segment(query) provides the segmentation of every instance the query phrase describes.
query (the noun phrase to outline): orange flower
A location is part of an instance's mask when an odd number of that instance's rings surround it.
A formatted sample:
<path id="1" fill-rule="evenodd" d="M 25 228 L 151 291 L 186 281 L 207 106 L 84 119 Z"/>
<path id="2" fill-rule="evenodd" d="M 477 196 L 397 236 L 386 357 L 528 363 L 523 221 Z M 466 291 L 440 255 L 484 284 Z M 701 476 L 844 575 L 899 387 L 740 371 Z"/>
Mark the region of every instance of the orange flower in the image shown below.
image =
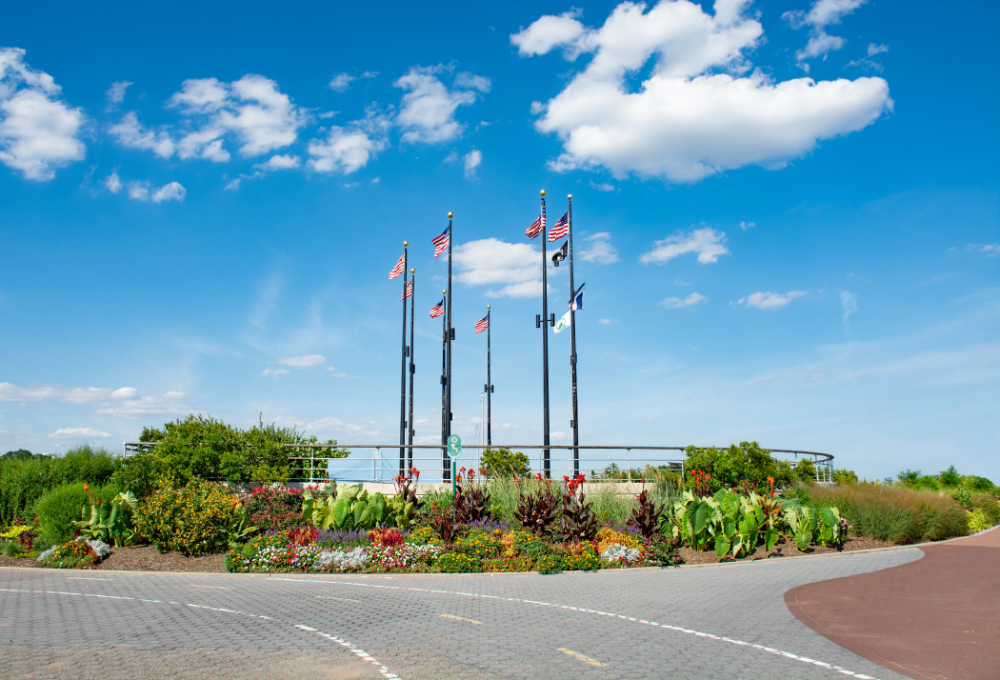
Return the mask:
<path id="1" fill-rule="evenodd" d="M 83 488 L 85 491 L 89 489 L 89 485 L 85 483 L 84 482 Z"/>

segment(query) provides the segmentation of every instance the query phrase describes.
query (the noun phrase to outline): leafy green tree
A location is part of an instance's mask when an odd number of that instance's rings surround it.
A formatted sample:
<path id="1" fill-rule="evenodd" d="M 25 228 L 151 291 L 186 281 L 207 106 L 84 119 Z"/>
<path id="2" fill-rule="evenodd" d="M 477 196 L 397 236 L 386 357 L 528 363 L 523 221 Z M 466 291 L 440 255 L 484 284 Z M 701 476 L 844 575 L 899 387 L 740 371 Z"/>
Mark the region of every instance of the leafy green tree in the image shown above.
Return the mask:
<path id="1" fill-rule="evenodd" d="M 14 451 L 9 451 L 3 455 L 4 458 L 19 459 L 30 459 L 34 457 L 33 453 L 27 450 L 22 448 Z"/>
<path id="2" fill-rule="evenodd" d="M 487 449 L 482 452 L 481 463 L 489 476 L 495 478 L 510 478 L 514 476 L 524 477 L 530 473 L 530 462 L 528 456 L 520 452 L 513 453 L 508 449 L 502 448 L 498 449 Z"/>

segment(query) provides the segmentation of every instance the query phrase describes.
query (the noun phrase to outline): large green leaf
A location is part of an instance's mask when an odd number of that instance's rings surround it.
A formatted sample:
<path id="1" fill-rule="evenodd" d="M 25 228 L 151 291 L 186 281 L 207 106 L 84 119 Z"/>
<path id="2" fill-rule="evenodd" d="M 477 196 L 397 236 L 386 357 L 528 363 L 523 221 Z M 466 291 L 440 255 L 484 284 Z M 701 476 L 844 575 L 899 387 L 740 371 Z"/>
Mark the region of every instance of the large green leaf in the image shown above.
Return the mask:
<path id="1" fill-rule="evenodd" d="M 731 542 L 727 540 L 723 535 L 720 534 L 715 537 L 715 549 L 716 555 L 720 558 L 724 556 L 729 551 L 731 546 Z"/>
<path id="2" fill-rule="evenodd" d="M 338 499 L 331 514 L 332 523 L 339 529 L 349 528 L 346 524 L 350 509 L 348 500 L 342 497 Z"/>
<path id="3" fill-rule="evenodd" d="M 706 529 L 706 527 L 713 513 L 713 508 L 706 502 L 699 502 L 697 506 L 694 510 L 693 521 L 693 528 L 695 536 L 701 535 Z"/>
<path id="4" fill-rule="evenodd" d="M 766 549 L 767 551 L 771 550 L 780 538 L 780 532 L 779 532 L 773 528 L 768 528 L 765 532 L 764 536 Z"/>

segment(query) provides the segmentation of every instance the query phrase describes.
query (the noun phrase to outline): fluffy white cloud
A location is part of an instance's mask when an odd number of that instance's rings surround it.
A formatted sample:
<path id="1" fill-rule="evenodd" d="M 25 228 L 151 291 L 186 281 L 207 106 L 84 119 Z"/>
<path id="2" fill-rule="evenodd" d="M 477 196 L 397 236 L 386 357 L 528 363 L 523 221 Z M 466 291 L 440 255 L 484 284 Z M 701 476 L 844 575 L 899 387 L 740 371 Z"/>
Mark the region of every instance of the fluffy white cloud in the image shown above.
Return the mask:
<path id="1" fill-rule="evenodd" d="M 127 88 L 133 84 L 135 84 L 129 81 L 115 81 L 106 92 L 106 97 L 108 101 L 108 106 L 109 110 L 116 108 L 123 102 Z"/>
<path id="2" fill-rule="evenodd" d="M 90 404 L 94 406 L 96 413 L 129 417 L 153 414 L 183 414 L 189 408 L 177 401 L 184 398 L 184 393 L 177 391 L 169 391 L 161 397 L 151 396 L 137 398 L 138 391 L 133 387 L 111 388 L 70 388 L 59 385 L 33 385 L 21 387 L 3 381 L 0 385 L 0 401 L 28 403 L 48 402 L 52 401 L 79 404 Z"/>
<path id="3" fill-rule="evenodd" d="M 313 170 L 320 172 L 339 172 L 345 175 L 353 173 L 366 165 L 376 153 L 387 146 L 386 135 L 391 124 L 389 118 L 373 109 L 369 109 L 364 119 L 352 122 L 348 127 L 332 126 L 325 140 L 317 139 L 310 140 L 307 151 L 311 157 L 308 164 Z"/>
<path id="4" fill-rule="evenodd" d="M 112 193 L 117 193 L 122 189 L 123 185 L 119 177 L 116 169 L 114 169 L 110 175 L 103 182 L 105 187 Z"/>
<path id="5" fill-rule="evenodd" d="M 596 183 L 591 180 L 590 186 L 598 191 L 603 192 L 616 192 L 620 190 L 614 185 L 610 183 Z"/>
<path id="6" fill-rule="evenodd" d="M 616 248 L 610 244 L 611 235 L 606 232 L 600 232 L 584 239 L 589 242 L 588 246 L 584 248 L 580 256 L 582 260 L 599 264 L 611 264 L 619 261 L 618 252 Z"/>
<path id="7" fill-rule="evenodd" d="M 815 82 L 807 77 L 775 83 L 749 63 L 745 55 L 763 40 L 761 23 L 742 14 L 748 0 L 717 0 L 713 17 L 688 0 L 662 1 L 647 12 L 645 5 L 626 2 L 617 6 L 600 29 L 568 30 L 572 17 L 544 17 L 511 38 L 524 54 L 542 54 L 561 44 L 569 49 L 569 59 L 578 51 L 595 53 L 587 66 L 550 102 L 533 104 L 533 111 L 542 114 L 535 127 L 541 132 L 557 134 L 565 150 L 550 166 L 559 171 L 604 167 L 620 178 L 632 173 L 688 183 L 725 170 L 755 164 L 774 169 L 815 148 L 818 142 L 865 128 L 892 106 L 887 83 L 880 78 Z M 636 88 L 626 82 L 626 77 L 640 72 L 655 55 L 656 62 L 647 78 Z"/>
<path id="8" fill-rule="evenodd" d="M 663 240 L 656 241 L 654 249 L 640 257 L 640 261 L 644 264 L 653 263 L 662 264 L 681 255 L 689 253 L 698 253 L 698 263 L 704 264 L 717 262 L 719 256 L 729 254 L 728 250 L 725 246 L 726 238 L 725 233 L 708 228 L 700 228 L 687 234 L 678 233 Z"/>
<path id="9" fill-rule="evenodd" d="M 103 432 L 87 427 L 82 428 L 78 427 L 76 428 L 61 428 L 48 435 L 49 438 L 58 439 L 100 438 L 110 438 L 111 434 Z"/>
<path id="10" fill-rule="evenodd" d="M 91 403 L 112 398 L 117 391 L 120 395 L 121 390 L 130 390 L 134 388 L 123 388 L 115 389 L 90 387 L 86 388 L 69 388 L 58 385 L 37 385 L 25 387 L 20 387 L 7 382 L 0 382 L 0 401 L 19 402 L 33 402 L 56 401 L 68 403 Z"/>
<path id="11" fill-rule="evenodd" d="M 753 222 L 740 221 L 739 225 L 740 229 L 744 232 L 753 227 L 757 225 Z"/>
<path id="12" fill-rule="evenodd" d="M 845 323 L 850 316 L 858 311 L 857 299 L 850 292 L 845 290 L 841 294 L 842 308 L 844 312 L 842 319 Z"/>
<path id="13" fill-rule="evenodd" d="M 658 304 L 668 309 L 679 309 L 697 305 L 707 301 L 706 297 L 696 292 L 693 292 L 684 298 L 672 297 L 667 297 Z"/>
<path id="14" fill-rule="evenodd" d="M 158 188 L 153 188 L 150 182 L 146 181 L 131 181 L 128 186 L 128 194 L 130 198 L 142 201 L 152 201 L 157 203 L 161 203 L 167 201 L 175 201 L 182 202 L 186 194 L 186 190 L 182 185 L 177 182 L 171 182 Z"/>
<path id="15" fill-rule="evenodd" d="M 454 87 L 450 90 L 436 75 L 447 70 L 444 66 L 431 67 L 414 67 L 405 75 L 395 81 L 394 86 L 407 91 L 402 98 L 399 112 L 395 123 L 403 130 L 402 141 L 410 143 L 439 143 L 461 136 L 464 126 L 454 119 L 458 106 L 473 104 L 477 98 L 477 92 L 487 93 L 490 88 L 490 79 L 469 73 L 461 73 L 454 79 Z"/>
<path id="16" fill-rule="evenodd" d="M 774 309 L 786 306 L 793 300 L 806 295 L 804 291 L 791 291 L 785 294 L 770 292 L 756 292 L 748 296 L 737 301 L 735 304 L 746 304 L 746 306 L 761 309 Z"/>
<path id="17" fill-rule="evenodd" d="M 295 368 L 311 368 L 322 364 L 326 362 L 326 358 L 318 354 L 307 355 L 279 358 L 277 363 L 289 366 Z"/>
<path id="18" fill-rule="evenodd" d="M 55 169 L 84 158 L 86 146 L 77 138 L 85 118 L 81 109 L 70 107 L 58 98 L 61 89 L 49 74 L 31 69 L 24 61 L 25 50 L 17 48 L 0 48 L 0 161 L 23 174 L 25 178 L 42 182 L 54 178 Z"/>
<path id="19" fill-rule="evenodd" d="M 489 290 L 484 294 L 489 297 L 540 297 L 542 289 L 541 278 L 541 254 L 539 249 L 527 243 L 508 243 L 495 238 L 488 238 L 454 246 L 453 259 L 458 271 L 456 279 L 469 285 L 485 285 L 508 284 L 498 290 Z"/>
<path id="20" fill-rule="evenodd" d="M 137 394 L 136 388 L 130 387 L 123 387 L 112 391 L 110 396 L 114 399 L 127 399 L 134 398 Z"/>
<path id="21" fill-rule="evenodd" d="M 482 161 L 482 153 L 478 150 L 474 149 L 464 156 L 464 174 L 467 179 L 475 179 L 477 169 Z"/>
<path id="22" fill-rule="evenodd" d="M 842 17 L 851 13 L 868 0 L 816 0 L 808 12 L 800 10 L 785 12 L 782 16 L 795 30 L 805 26 L 810 27 L 810 37 L 807 45 L 796 53 L 801 66 L 808 72 L 808 65 L 803 63 L 807 59 L 824 56 L 831 51 L 839 50 L 845 42 L 843 38 L 827 34 L 826 27 L 833 24 L 839 24 Z"/>
<path id="23" fill-rule="evenodd" d="M 166 129 L 153 130 L 140 125 L 136 112 L 128 112 L 119 123 L 109 127 L 109 132 L 116 137 L 119 143 L 125 147 L 151 151 L 163 158 L 168 159 L 174 154 L 176 147 L 174 140 Z"/>
<path id="24" fill-rule="evenodd" d="M 583 24 L 576 19 L 581 13 L 577 10 L 572 10 L 557 16 L 545 15 L 518 33 L 511 36 L 511 43 L 517 47 L 520 56 L 532 56 L 544 54 L 550 51 L 555 47 L 561 45 L 567 48 L 569 58 L 574 58 L 580 51 L 576 46 L 577 42 L 585 35 L 587 31 Z"/>
<path id="25" fill-rule="evenodd" d="M 540 298 L 542 293 L 542 284 L 541 280 L 534 280 L 515 284 L 508 285 L 498 290 L 490 290 L 485 293 L 485 297 L 496 298 L 508 297 L 511 298 L 526 298 L 531 297 Z M 550 294 L 552 290 L 552 285 L 548 285 Z"/>
<path id="26" fill-rule="evenodd" d="M 266 162 L 255 165 L 254 167 L 263 171 L 267 171 L 285 169 L 292 169 L 300 166 L 300 160 L 298 156 L 288 154 L 286 155 L 274 155 Z"/>
<path id="27" fill-rule="evenodd" d="M 331 80 L 328 85 L 329 88 L 337 92 L 344 92 L 348 90 L 351 83 L 357 78 L 347 73 L 341 73 L 334 76 Z"/>
<path id="28" fill-rule="evenodd" d="M 117 416 L 132 419 L 154 415 L 182 415 L 189 412 L 189 406 L 177 402 L 185 396 L 181 392 L 171 391 L 161 397 L 153 396 L 147 396 L 136 399 L 125 399 L 117 402 L 105 403 L 95 410 L 100 414 Z"/>
<path id="29" fill-rule="evenodd" d="M 264 377 L 271 377 L 276 379 L 284 375 L 286 375 L 290 372 L 286 369 L 275 369 L 267 368 L 262 371 L 260 375 Z"/>

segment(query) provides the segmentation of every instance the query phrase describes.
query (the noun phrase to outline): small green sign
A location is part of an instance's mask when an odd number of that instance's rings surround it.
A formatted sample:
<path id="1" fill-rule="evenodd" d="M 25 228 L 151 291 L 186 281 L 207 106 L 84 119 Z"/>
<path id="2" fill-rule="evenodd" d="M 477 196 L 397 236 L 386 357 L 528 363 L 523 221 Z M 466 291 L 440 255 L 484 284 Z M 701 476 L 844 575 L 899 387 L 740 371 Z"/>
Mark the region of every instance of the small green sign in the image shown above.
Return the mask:
<path id="1" fill-rule="evenodd" d="M 452 460 L 459 458 L 461 454 L 461 438 L 457 435 L 453 434 L 448 437 L 447 444 L 447 454 Z"/>

